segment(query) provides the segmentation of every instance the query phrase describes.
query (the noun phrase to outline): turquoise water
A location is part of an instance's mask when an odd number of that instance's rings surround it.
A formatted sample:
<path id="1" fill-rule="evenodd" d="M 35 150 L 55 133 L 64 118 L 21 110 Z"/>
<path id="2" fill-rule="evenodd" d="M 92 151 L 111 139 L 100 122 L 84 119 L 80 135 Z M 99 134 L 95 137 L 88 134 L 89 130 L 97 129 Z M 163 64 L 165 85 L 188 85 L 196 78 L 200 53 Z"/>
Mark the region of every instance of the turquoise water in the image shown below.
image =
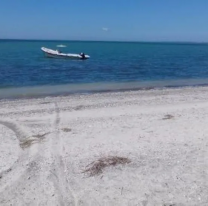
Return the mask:
<path id="1" fill-rule="evenodd" d="M 74 41 L 26 41 L 0 40 L 0 88 L 33 86 L 75 84 L 80 84 L 93 83 L 97 84 L 102 83 L 108 84 L 113 83 L 134 82 L 141 83 L 165 81 L 168 85 L 169 80 L 173 81 L 180 80 L 186 81 L 187 84 L 192 84 L 192 80 L 196 81 L 200 84 L 200 79 L 203 79 L 203 84 L 206 84 L 206 78 L 208 78 L 208 44 L 170 43 L 137 43 L 133 42 L 129 43 L 121 42 L 96 42 Z M 46 58 L 40 50 L 42 46 L 54 49 L 60 44 L 66 45 L 66 48 L 61 48 L 62 52 L 75 53 L 84 52 L 92 57 L 88 60 L 84 61 Z"/>

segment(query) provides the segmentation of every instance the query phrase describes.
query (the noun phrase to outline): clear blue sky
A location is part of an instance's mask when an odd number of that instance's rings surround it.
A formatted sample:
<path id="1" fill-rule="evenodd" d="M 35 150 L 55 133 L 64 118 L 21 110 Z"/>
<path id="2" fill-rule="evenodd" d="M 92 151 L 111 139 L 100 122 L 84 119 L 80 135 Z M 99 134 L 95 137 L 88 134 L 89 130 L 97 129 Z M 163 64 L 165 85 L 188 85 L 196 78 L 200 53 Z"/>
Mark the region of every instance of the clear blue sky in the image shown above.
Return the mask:
<path id="1" fill-rule="evenodd" d="M 31 39 L 91 40 L 107 40 L 142 41 L 191 41 L 208 42 L 208 0 L 0 0 L 0 38 Z"/>

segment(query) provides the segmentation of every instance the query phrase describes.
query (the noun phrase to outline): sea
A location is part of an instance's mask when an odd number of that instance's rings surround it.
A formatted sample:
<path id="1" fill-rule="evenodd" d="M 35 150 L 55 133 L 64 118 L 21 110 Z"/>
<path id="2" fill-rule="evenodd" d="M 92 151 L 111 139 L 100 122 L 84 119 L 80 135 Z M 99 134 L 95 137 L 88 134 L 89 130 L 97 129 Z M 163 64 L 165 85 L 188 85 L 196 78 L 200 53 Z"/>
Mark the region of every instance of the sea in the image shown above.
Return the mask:
<path id="1" fill-rule="evenodd" d="M 23 40 L 0 40 L 0 98 L 12 96 L 21 96 L 28 97 L 38 95 L 47 95 L 83 93 L 148 89 L 172 87 L 197 86 L 208 86 L 208 44 L 206 43 L 145 42 L 113 42 L 91 41 L 67 41 Z M 53 49 L 58 49 L 65 53 L 79 53 L 83 52 L 89 55 L 91 59 L 85 60 L 54 59 L 45 57 L 40 47 L 45 47 Z M 66 46 L 60 48 L 59 45 Z"/>

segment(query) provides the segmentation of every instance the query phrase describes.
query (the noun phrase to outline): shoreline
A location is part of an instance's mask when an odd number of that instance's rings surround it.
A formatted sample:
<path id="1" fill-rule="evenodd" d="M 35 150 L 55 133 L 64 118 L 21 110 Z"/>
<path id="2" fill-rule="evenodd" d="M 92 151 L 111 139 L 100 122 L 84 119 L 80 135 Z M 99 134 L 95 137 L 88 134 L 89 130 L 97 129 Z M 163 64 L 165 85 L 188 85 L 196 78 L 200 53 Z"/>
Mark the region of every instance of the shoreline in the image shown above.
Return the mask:
<path id="1" fill-rule="evenodd" d="M 208 118 L 208 87 L 189 87 L 185 88 L 101 93 L 28 99 L 4 100 L 0 101 L 0 194 L 0 205 L 70 205 L 105 205 L 114 206 L 139 205 L 143 206 L 162 205 L 192 206 L 197 205 L 203 206 L 208 204 L 207 191 L 208 169 L 208 130 L 207 126 Z M 103 158 L 107 159 L 110 157 L 127 158 L 127 163 L 107 166 L 99 174 L 91 175 L 86 171 L 89 166 Z"/>
<path id="2" fill-rule="evenodd" d="M 88 94 L 96 94 L 121 92 L 136 91 L 160 90 L 172 89 L 195 88 L 199 88 L 208 87 L 208 79 L 195 79 L 189 80 L 173 80 L 153 81 L 131 82 L 116 82 L 84 83 L 76 84 L 54 85 L 32 86 L 21 87 L 17 87 L 1 88 L 0 91 L 0 100 L 9 99 L 13 100 L 18 99 L 25 99 L 38 98 L 51 97 L 66 96 Z"/>

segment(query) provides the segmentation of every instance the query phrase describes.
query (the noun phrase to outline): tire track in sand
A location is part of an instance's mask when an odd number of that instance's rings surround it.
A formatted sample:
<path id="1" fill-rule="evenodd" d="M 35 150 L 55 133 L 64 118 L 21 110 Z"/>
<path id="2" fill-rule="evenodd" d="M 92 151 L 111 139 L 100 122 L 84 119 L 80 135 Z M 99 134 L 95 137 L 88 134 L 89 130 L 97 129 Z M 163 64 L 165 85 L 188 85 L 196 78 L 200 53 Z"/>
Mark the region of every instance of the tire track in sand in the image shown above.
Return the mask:
<path id="1" fill-rule="evenodd" d="M 70 182 L 68 178 L 67 177 L 67 170 L 66 161 L 62 155 L 64 151 L 64 147 L 62 138 L 60 135 L 59 124 L 60 126 L 60 110 L 57 103 L 55 103 L 55 112 L 54 129 L 55 131 L 51 149 L 53 161 L 51 168 L 52 178 L 56 192 L 58 196 L 58 200 L 60 205 L 66 206 L 71 205 L 78 205 L 78 200 L 75 193 L 71 187 L 70 186 Z"/>
<path id="2" fill-rule="evenodd" d="M 6 170 L 1 172 L 0 175 L 3 177 L 0 181 L 0 193 L 2 193 L 5 189 L 9 187 L 19 180 L 27 171 L 30 167 L 30 162 L 34 161 L 35 157 L 36 156 L 34 152 L 32 153 L 33 152 L 29 149 L 25 150 L 21 150 L 17 159 L 14 163 L 10 168 Z M 0 124 L 10 130 L 14 132 L 15 135 L 19 142 L 19 146 L 20 144 L 20 143 L 29 137 L 29 135 L 20 127 L 18 123 L 10 120 L 0 120 Z M 24 164 L 24 168 L 23 166 Z"/>

